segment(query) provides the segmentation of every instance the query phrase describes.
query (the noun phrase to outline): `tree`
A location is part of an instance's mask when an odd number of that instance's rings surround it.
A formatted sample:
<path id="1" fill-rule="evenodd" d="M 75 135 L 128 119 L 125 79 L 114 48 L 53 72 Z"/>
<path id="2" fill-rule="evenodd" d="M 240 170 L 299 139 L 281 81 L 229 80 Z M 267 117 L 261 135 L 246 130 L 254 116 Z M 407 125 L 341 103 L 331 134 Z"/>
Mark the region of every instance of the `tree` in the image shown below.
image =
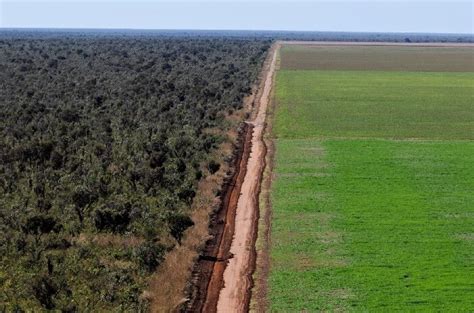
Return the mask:
<path id="1" fill-rule="evenodd" d="M 153 272 L 156 268 L 164 259 L 165 247 L 162 245 L 155 242 L 150 241 L 146 241 L 146 242 L 135 249 L 134 254 L 136 258 L 137 258 L 142 269 L 148 272 Z"/>
<path id="2" fill-rule="evenodd" d="M 97 199 L 97 195 L 94 193 L 88 188 L 82 185 L 78 185 L 75 189 L 72 195 L 72 203 L 73 201 L 75 211 L 79 219 L 81 227 L 83 225 L 84 217 L 84 213 L 85 209 Z"/>
<path id="3" fill-rule="evenodd" d="M 96 210 L 94 219 L 94 223 L 97 230 L 102 231 L 111 231 L 117 233 L 122 233 L 126 231 L 131 221 L 131 207 L 130 203 L 112 202 Z"/>
<path id="4" fill-rule="evenodd" d="M 22 227 L 24 233 L 29 234 L 35 235 L 39 235 L 52 232 L 54 230 L 58 231 L 59 226 L 54 218 L 48 216 L 40 215 L 34 215 L 36 216 L 29 217 L 26 222 Z"/>
<path id="5" fill-rule="evenodd" d="M 208 169 L 211 174 L 215 174 L 220 168 L 220 164 L 216 162 L 213 160 L 211 160 L 208 165 Z"/>
<path id="6" fill-rule="evenodd" d="M 190 217 L 186 215 L 178 214 L 174 214 L 170 216 L 169 216 L 167 222 L 168 220 L 168 225 L 170 229 L 170 233 L 178 242 L 180 244 L 185 230 L 194 225 L 194 223 Z"/>
<path id="7" fill-rule="evenodd" d="M 55 305 L 53 299 L 53 297 L 57 294 L 58 290 L 56 285 L 49 276 L 38 276 L 33 280 L 32 285 L 33 294 L 35 297 L 41 304 L 45 309 L 50 310 L 54 309 Z"/>

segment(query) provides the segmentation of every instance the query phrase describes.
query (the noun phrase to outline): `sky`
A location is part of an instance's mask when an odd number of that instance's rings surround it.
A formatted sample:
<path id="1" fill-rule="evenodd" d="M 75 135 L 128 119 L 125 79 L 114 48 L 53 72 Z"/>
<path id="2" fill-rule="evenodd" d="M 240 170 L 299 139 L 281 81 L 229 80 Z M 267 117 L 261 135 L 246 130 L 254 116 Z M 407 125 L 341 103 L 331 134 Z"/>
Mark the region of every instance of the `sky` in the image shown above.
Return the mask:
<path id="1" fill-rule="evenodd" d="M 199 29 L 214 30 L 218 29 L 233 30 L 293 30 L 318 31 L 387 32 L 473 33 L 474 0 L 451 1 L 407 0 L 390 1 L 386 0 L 348 0 L 342 1 L 298 0 L 294 1 L 284 0 L 206 0 L 180 0 L 176 1 L 164 0 L 32 0 L 0 0 L 0 28 L 100 28 L 153 29 Z"/>

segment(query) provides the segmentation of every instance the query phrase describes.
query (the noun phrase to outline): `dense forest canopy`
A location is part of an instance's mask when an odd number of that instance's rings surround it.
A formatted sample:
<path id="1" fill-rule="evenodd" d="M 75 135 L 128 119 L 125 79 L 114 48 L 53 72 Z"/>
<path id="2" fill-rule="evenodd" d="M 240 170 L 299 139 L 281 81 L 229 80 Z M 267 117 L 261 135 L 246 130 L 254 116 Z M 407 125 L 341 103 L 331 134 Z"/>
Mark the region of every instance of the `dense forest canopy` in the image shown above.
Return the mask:
<path id="1" fill-rule="evenodd" d="M 190 205 L 196 193 L 197 182 L 204 175 L 212 175 L 222 160 L 213 160 L 210 155 L 223 139 L 223 133 L 209 130 L 227 128 L 225 116 L 242 108 L 243 97 L 250 93 L 270 44 L 268 40 L 249 38 L 210 37 L 193 39 L 152 36 L 43 36 L 3 34 L 0 40 L 0 311 L 54 309 L 66 311 L 111 310 L 137 311 L 146 308 L 147 303 L 140 296 L 146 286 L 147 278 L 159 265 L 167 251 L 180 242 L 184 230 L 193 224 L 189 216 Z"/>

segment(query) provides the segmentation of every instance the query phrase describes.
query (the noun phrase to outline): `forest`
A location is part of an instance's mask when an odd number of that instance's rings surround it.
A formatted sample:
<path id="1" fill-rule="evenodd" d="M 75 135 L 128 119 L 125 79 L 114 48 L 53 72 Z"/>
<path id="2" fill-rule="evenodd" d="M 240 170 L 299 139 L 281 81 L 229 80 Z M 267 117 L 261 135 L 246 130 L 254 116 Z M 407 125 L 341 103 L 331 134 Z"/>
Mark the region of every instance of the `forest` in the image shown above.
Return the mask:
<path id="1" fill-rule="evenodd" d="M 434 42 L 457 43 L 474 43 L 474 35 L 465 33 L 460 34 L 452 33 L 398 33 L 368 32 L 347 32 L 325 31 L 276 31 L 272 30 L 265 31 L 257 30 L 253 31 L 249 30 L 156 30 L 118 29 L 18 29 L 12 28 L 0 30 L 0 39 L 5 38 L 34 38 L 39 36 L 43 38 L 72 37 L 109 37 L 111 36 L 124 38 L 151 37 L 184 38 L 212 38 L 219 37 L 247 39 L 251 38 L 265 40 L 329 41 L 370 42 L 398 42 L 427 43 Z"/>
<path id="2" fill-rule="evenodd" d="M 213 159 L 212 153 L 225 138 L 226 117 L 242 107 L 244 97 L 248 95 L 257 78 L 271 41 L 265 38 L 210 36 L 206 37 L 138 36 L 68 36 L 64 34 L 53 36 L 21 36 L 11 32 L 0 38 L 0 311 L 23 311 L 56 310 L 64 312 L 91 311 L 145 311 L 149 303 L 141 296 L 149 277 L 160 265 L 167 251 L 180 244 L 184 231 L 191 226 L 190 209 L 200 179 L 217 171 L 224 160 Z"/>

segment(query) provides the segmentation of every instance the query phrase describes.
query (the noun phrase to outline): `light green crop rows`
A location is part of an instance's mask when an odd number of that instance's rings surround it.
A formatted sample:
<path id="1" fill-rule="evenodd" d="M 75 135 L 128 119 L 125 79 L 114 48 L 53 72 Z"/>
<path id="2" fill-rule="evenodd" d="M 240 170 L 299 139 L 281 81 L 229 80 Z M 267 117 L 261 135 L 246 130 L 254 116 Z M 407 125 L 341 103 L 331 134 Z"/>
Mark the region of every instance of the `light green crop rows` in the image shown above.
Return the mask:
<path id="1" fill-rule="evenodd" d="M 276 128 L 278 137 L 295 138 L 320 137 L 328 136 L 351 137 L 416 138 L 441 139 L 474 139 L 474 73 L 432 73 L 410 72 L 316 71 L 279 71 L 277 77 L 276 97 L 278 109 L 276 117 Z"/>
<path id="2" fill-rule="evenodd" d="M 276 151 L 275 178 L 272 189 L 273 210 L 269 294 L 271 310 L 277 312 L 322 311 L 407 312 L 474 312 L 474 157 L 474 111 L 473 107 L 474 75 L 470 73 L 354 72 L 328 71 L 279 71 L 277 78 L 275 123 Z"/>

